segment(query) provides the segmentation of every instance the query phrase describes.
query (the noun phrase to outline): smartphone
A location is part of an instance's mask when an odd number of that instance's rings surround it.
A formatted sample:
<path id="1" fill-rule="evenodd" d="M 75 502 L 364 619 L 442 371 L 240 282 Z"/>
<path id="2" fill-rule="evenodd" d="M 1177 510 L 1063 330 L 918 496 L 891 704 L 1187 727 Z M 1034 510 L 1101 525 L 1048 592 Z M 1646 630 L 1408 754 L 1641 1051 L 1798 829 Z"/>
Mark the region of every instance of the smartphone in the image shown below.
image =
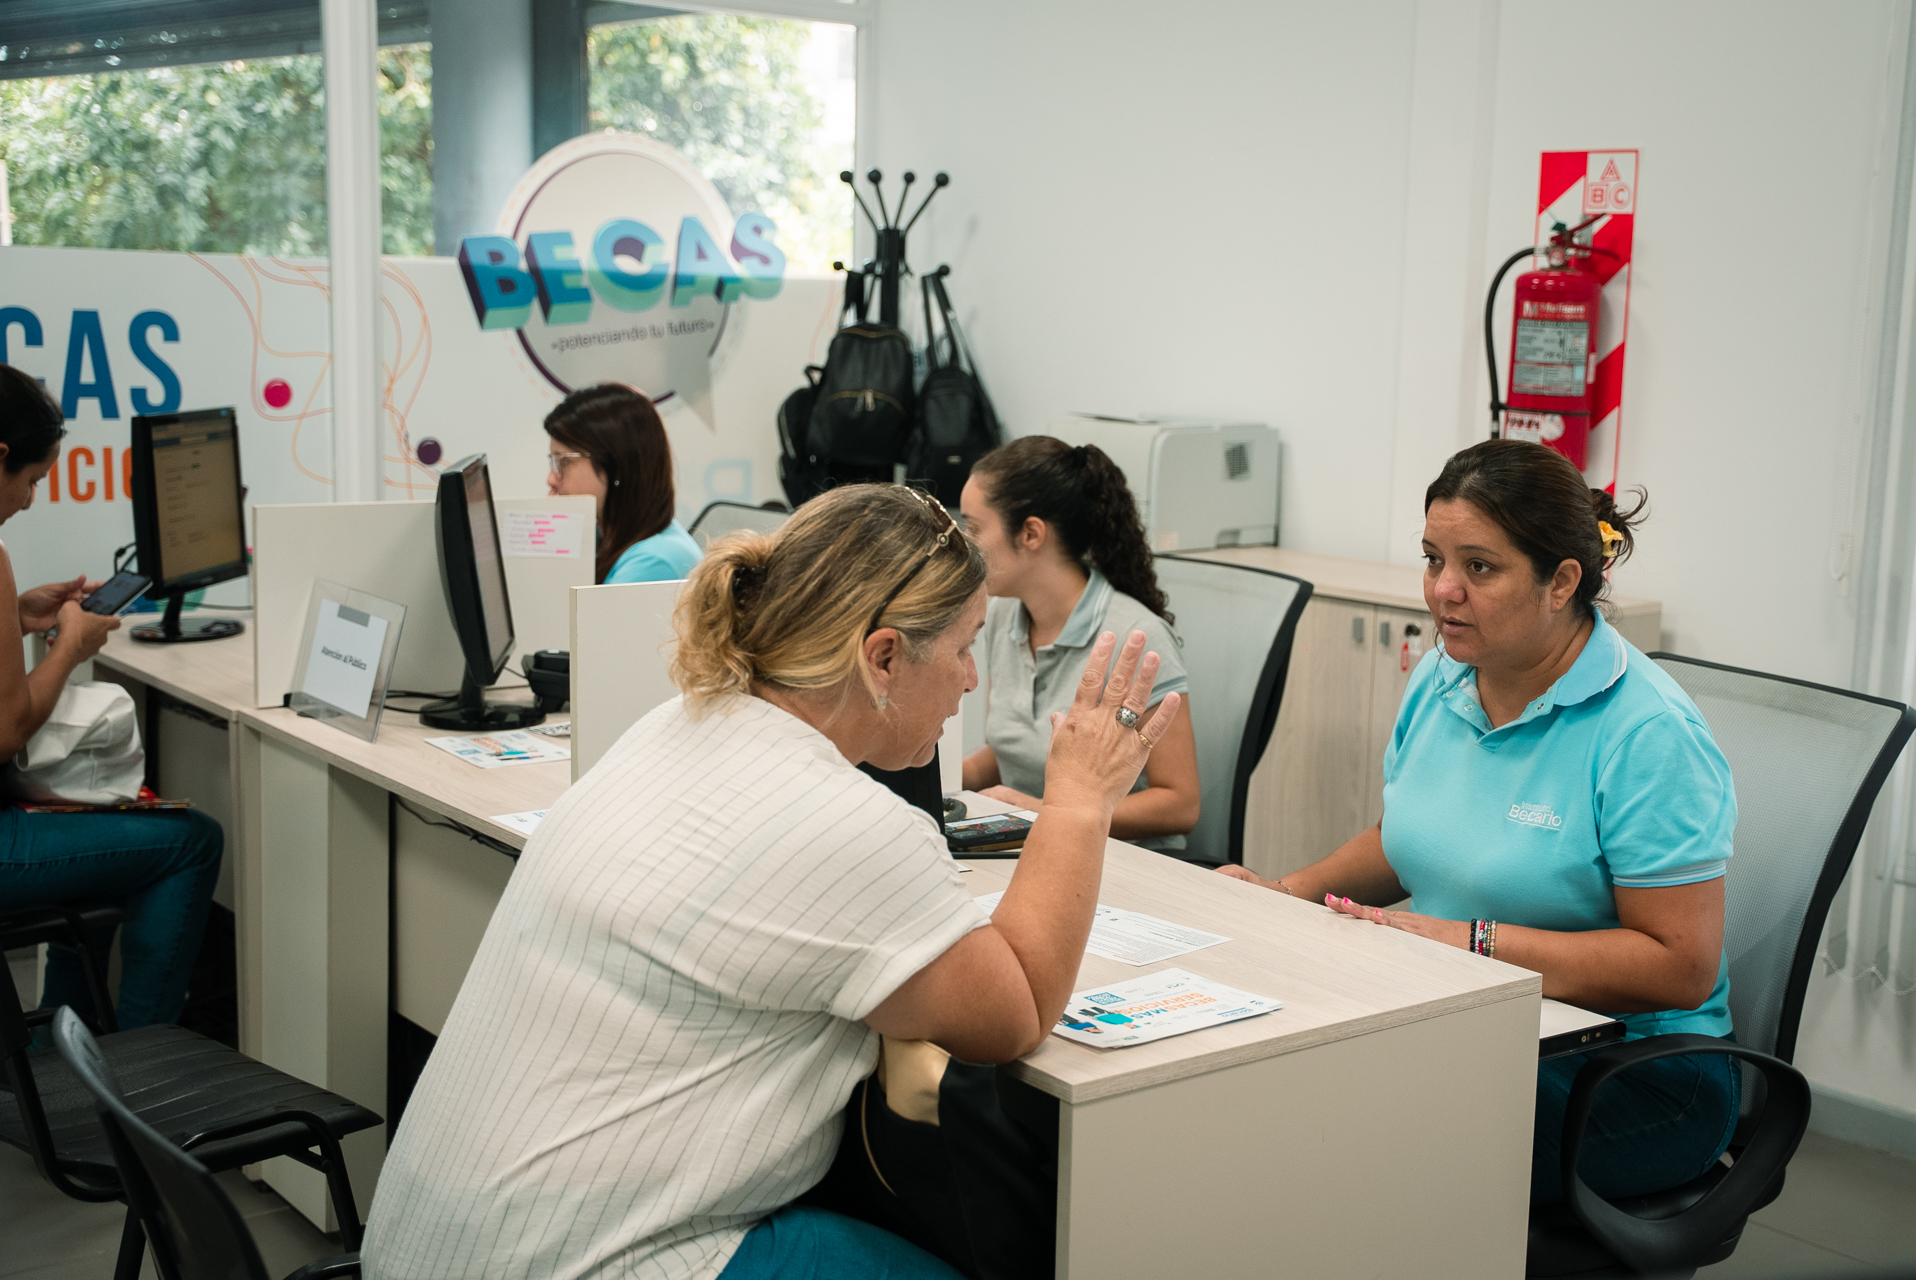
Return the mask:
<path id="1" fill-rule="evenodd" d="M 960 820 L 944 824 L 949 850 L 960 855 L 1003 851 L 1021 848 L 1032 825 L 1030 820 L 1009 815 L 999 815 Z"/>
<path id="2" fill-rule="evenodd" d="M 135 604 L 151 583 L 151 579 L 134 571 L 122 571 L 82 601 L 81 606 L 85 611 L 106 616 L 117 616 L 123 614 Z"/>

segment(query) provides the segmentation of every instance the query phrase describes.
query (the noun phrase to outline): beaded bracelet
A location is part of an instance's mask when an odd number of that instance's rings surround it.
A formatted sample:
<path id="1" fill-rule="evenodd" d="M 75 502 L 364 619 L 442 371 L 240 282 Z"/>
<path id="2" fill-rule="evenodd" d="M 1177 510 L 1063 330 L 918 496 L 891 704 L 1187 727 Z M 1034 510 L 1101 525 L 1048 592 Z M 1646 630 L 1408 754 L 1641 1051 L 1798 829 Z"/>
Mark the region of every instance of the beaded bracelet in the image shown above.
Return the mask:
<path id="1" fill-rule="evenodd" d="M 1494 958 L 1496 947 L 1496 924 L 1494 920 L 1473 919 L 1470 923 L 1470 931 L 1468 948 L 1472 953 Z"/>
<path id="2" fill-rule="evenodd" d="M 1495 958 L 1497 944 L 1496 939 L 1497 922 L 1493 920 L 1487 922 L 1487 929 L 1484 947 L 1482 954 Z"/>

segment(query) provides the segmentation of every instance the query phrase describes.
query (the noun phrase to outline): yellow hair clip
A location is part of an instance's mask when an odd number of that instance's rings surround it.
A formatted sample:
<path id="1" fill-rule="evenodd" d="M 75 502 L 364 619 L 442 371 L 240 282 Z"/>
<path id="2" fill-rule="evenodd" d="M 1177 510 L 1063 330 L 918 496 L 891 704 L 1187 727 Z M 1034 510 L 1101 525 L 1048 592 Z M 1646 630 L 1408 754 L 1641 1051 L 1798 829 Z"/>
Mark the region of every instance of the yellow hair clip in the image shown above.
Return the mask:
<path id="1" fill-rule="evenodd" d="M 1615 558 L 1620 553 L 1624 536 L 1606 522 L 1599 520 L 1599 532 L 1602 545 L 1602 555 L 1606 560 Z"/>

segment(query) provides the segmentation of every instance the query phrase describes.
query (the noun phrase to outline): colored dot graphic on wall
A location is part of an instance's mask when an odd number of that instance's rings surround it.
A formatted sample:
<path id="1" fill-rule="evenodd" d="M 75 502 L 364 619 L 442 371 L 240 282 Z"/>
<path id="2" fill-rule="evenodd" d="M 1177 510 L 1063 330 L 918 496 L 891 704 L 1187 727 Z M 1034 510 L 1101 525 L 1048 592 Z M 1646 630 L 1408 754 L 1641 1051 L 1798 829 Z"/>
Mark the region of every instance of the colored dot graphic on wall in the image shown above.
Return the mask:
<path id="1" fill-rule="evenodd" d="M 267 404 L 276 409 L 283 408 L 290 403 L 292 396 L 292 389 L 285 380 L 276 378 L 267 382 L 262 389 L 262 395 Z"/>
<path id="2" fill-rule="evenodd" d="M 429 466 L 437 464 L 443 456 L 443 450 L 441 444 L 436 439 L 428 437 L 420 441 L 416 450 L 417 457 L 421 463 Z"/>

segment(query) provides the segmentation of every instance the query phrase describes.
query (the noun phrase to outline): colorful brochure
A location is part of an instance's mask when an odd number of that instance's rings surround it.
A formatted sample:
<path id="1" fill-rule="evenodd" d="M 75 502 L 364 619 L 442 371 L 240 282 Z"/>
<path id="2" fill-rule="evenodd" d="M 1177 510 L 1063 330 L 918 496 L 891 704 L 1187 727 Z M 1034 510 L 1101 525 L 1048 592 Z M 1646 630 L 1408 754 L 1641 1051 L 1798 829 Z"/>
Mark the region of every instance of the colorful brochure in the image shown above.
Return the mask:
<path id="1" fill-rule="evenodd" d="M 1173 967 L 1114 985 L 1073 994 L 1053 1033 L 1066 1039 L 1102 1048 L 1115 1048 L 1141 1044 L 1282 1009 L 1282 1001 L 1252 995 Z"/>
<path id="2" fill-rule="evenodd" d="M 463 737 L 453 736 L 429 738 L 424 741 L 479 767 L 488 769 L 514 765 L 568 760 L 572 757 L 569 748 L 554 745 L 551 741 L 523 730 L 515 730 L 500 733 Z"/>

